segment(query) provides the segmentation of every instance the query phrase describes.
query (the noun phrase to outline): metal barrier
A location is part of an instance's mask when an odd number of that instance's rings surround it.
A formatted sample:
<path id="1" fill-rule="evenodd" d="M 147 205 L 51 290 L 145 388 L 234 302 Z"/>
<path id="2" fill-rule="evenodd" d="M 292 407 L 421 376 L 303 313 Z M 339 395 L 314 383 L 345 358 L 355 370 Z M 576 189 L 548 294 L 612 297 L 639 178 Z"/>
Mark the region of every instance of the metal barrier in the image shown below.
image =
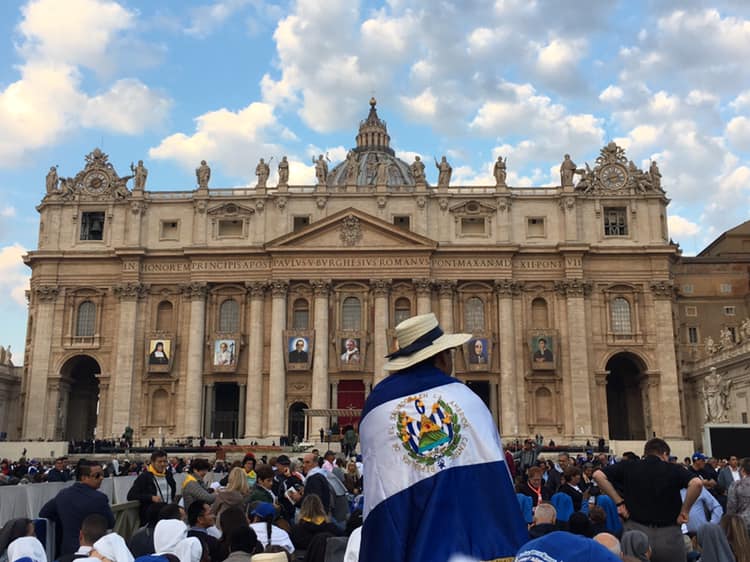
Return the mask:
<path id="1" fill-rule="evenodd" d="M 139 508 L 139 501 L 131 501 L 112 505 L 112 510 L 115 517 L 115 524 L 113 530 L 127 541 L 131 538 L 140 525 Z"/>

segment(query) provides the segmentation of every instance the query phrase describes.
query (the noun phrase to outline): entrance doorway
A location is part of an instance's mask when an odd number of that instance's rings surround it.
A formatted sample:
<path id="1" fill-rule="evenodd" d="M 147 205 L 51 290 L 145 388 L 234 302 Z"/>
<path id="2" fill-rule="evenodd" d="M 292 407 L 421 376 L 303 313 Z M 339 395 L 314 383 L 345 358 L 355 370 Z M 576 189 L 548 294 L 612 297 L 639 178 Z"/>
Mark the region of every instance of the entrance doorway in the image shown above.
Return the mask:
<path id="1" fill-rule="evenodd" d="M 99 404 L 99 382 L 97 376 L 102 372 L 96 360 L 88 356 L 81 355 L 71 358 L 66 362 L 61 371 L 60 400 L 59 411 L 64 418 L 59 420 L 59 427 L 64 429 L 62 438 L 69 441 L 79 441 L 95 439 Z"/>
<path id="2" fill-rule="evenodd" d="M 215 383 L 214 391 L 215 393 L 215 410 L 213 418 L 213 425 L 212 432 L 216 438 L 221 438 L 222 433 L 224 439 L 238 437 L 239 421 L 239 385 L 235 383 Z"/>
<path id="3" fill-rule="evenodd" d="M 488 409 L 490 409 L 490 385 L 489 381 L 482 381 L 470 380 L 466 382 L 467 387 L 471 389 L 476 395 L 480 397 Z"/>
<path id="4" fill-rule="evenodd" d="M 360 410 L 364 407 L 365 399 L 365 387 L 363 381 L 359 380 L 343 380 L 338 382 L 336 407 L 340 409 L 356 409 Z M 345 427 L 349 425 L 356 426 L 359 421 L 359 416 L 338 416 L 335 425 L 334 430 L 340 432 L 341 428 Z"/>
<path id="5" fill-rule="evenodd" d="M 303 441 L 306 439 L 305 428 L 305 416 L 303 410 L 308 408 L 307 404 L 300 402 L 295 402 L 289 407 L 288 428 L 288 438 L 290 443 L 294 443 L 296 441 Z"/>
<path id="6" fill-rule="evenodd" d="M 646 439 L 647 433 L 647 427 L 643 401 L 644 393 L 644 367 L 637 357 L 628 353 L 621 353 L 614 356 L 608 361 L 606 368 L 608 372 L 606 389 L 609 432 L 609 438 L 613 440 L 639 440 Z"/>

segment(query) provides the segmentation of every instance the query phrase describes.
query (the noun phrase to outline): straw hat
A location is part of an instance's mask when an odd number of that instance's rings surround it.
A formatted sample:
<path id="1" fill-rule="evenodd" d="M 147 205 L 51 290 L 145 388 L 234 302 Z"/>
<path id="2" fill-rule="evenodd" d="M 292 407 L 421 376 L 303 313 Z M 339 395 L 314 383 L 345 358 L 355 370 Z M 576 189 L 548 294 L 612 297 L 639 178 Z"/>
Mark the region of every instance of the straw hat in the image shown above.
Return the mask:
<path id="1" fill-rule="evenodd" d="M 397 325 L 395 329 L 398 347 L 397 351 L 386 356 L 389 360 L 383 367 L 386 371 L 398 371 L 418 363 L 445 350 L 460 346 L 468 341 L 473 335 L 464 333 L 454 334 L 444 334 L 438 323 L 436 316 L 432 313 L 411 317 Z"/>

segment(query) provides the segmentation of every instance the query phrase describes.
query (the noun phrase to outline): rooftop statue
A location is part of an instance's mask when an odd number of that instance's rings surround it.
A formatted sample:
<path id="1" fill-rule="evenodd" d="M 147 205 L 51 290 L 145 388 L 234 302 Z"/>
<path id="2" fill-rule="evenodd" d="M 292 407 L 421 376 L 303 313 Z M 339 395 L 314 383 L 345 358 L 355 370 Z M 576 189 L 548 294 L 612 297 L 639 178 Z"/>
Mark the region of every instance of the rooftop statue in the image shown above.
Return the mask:
<path id="1" fill-rule="evenodd" d="M 261 158 L 255 169 L 255 173 L 257 177 L 257 182 L 256 187 L 261 188 L 265 188 L 267 184 L 268 179 L 270 175 L 270 168 L 269 164 L 265 162 L 263 158 Z M 271 158 L 269 162 L 273 159 Z"/>
<path id="2" fill-rule="evenodd" d="M 289 162 L 288 164 L 287 156 L 283 156 L 278 166 L 278 172 L 279 176 L 278 185 L 283 186 L 288 185 L 289 173 Z"/>
<path id="3" fill-rule="evenodd" d="M 498 156 L 498 158 L 494 165 L 493 174 L 495 178 L 496 182 L 496 186 L 501 187 L 506 187 L 506 172 L 507 158 L 504 160 L 502 156 Z"/>
<path id="4" fill-rule="evenodd" d="M 452 173 L 452 168 L 448 162 L 446 156 L 442 156 L 440 163 L 435 158 L 435 164 L 439 172 L 438 177 L 438 187 L 448 187 L 449 185 Z"/>
<path id="5" fill-rule="evenodd" d="M 208 185 L 210 178 L 211 174 L 211 170 L 206 161 L 202 160 L 200 166 L 196 170 L 196 175 L 198 187 L 200 189 L 208 189 Z"/>
<path id="6" fill-rule="evenodd" d="M 132 162 L 131 163 L 130 168 L 134 175 L 134 190 L 144 190 L 148 174 L 148 170 L 144 166 L 142 160 L 139 160 L 137 166 L 134 166 Z"/>

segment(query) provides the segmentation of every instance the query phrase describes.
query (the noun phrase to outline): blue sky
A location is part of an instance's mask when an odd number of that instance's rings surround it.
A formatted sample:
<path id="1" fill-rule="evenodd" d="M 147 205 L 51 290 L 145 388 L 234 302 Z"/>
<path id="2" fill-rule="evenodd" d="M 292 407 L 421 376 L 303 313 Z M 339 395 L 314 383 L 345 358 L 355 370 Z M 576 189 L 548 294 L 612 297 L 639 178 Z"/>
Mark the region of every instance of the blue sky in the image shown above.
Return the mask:
<path id="1" fill-rule="evenodd" d="M 143 159 L 149 171 L 147 190 L 192 189 L 196 164 L 204 157 L 212 167 L 211 187 L 250 186 L 257 159 L 289 155 L 291 183 L 313 183 L 312 155 L 327 151 L 333 161 L 342 160 L 374 95 L 397 152 L 406 159 L 447 155 L 454 169 L 453 184 L 491 184 L 491 164 L 500 154 L 508 158 L 509 185 L 544 186 L 559 181 L 557 170 L 563 154 L 570 153 L 576 163 L 593 162 L 601 146 L 614 139 L 644 169 L 651 158 L 658 161 L 670 204 L 670 235 L 691 255 L 725 230 L 747 219 L 750 194 L 750 6 L 739 0 L 704 2 L 681 0 L 567 2 L 536 0 L 471 0 L 358 2 L 354 0 L 267 2 L 260 0 L 147 1 L 125 0 L 6 0 L 0 4 L 0 245 L 0 345 L 12 344 L 16 362 L 21 362 L 26 314 L 24 296 L 29 274 L 19 258 L 37 244 L 38 216 L 35 210 L 44 193 L 44 177 L 50 165 L 59 165 L 60 176 L 72 176 L 83 167 L 84 155 L 100 145 L 122 176 L 132 161 Z M 428 167 L 428 179 L 435 184 L 436 170 Z"/>

